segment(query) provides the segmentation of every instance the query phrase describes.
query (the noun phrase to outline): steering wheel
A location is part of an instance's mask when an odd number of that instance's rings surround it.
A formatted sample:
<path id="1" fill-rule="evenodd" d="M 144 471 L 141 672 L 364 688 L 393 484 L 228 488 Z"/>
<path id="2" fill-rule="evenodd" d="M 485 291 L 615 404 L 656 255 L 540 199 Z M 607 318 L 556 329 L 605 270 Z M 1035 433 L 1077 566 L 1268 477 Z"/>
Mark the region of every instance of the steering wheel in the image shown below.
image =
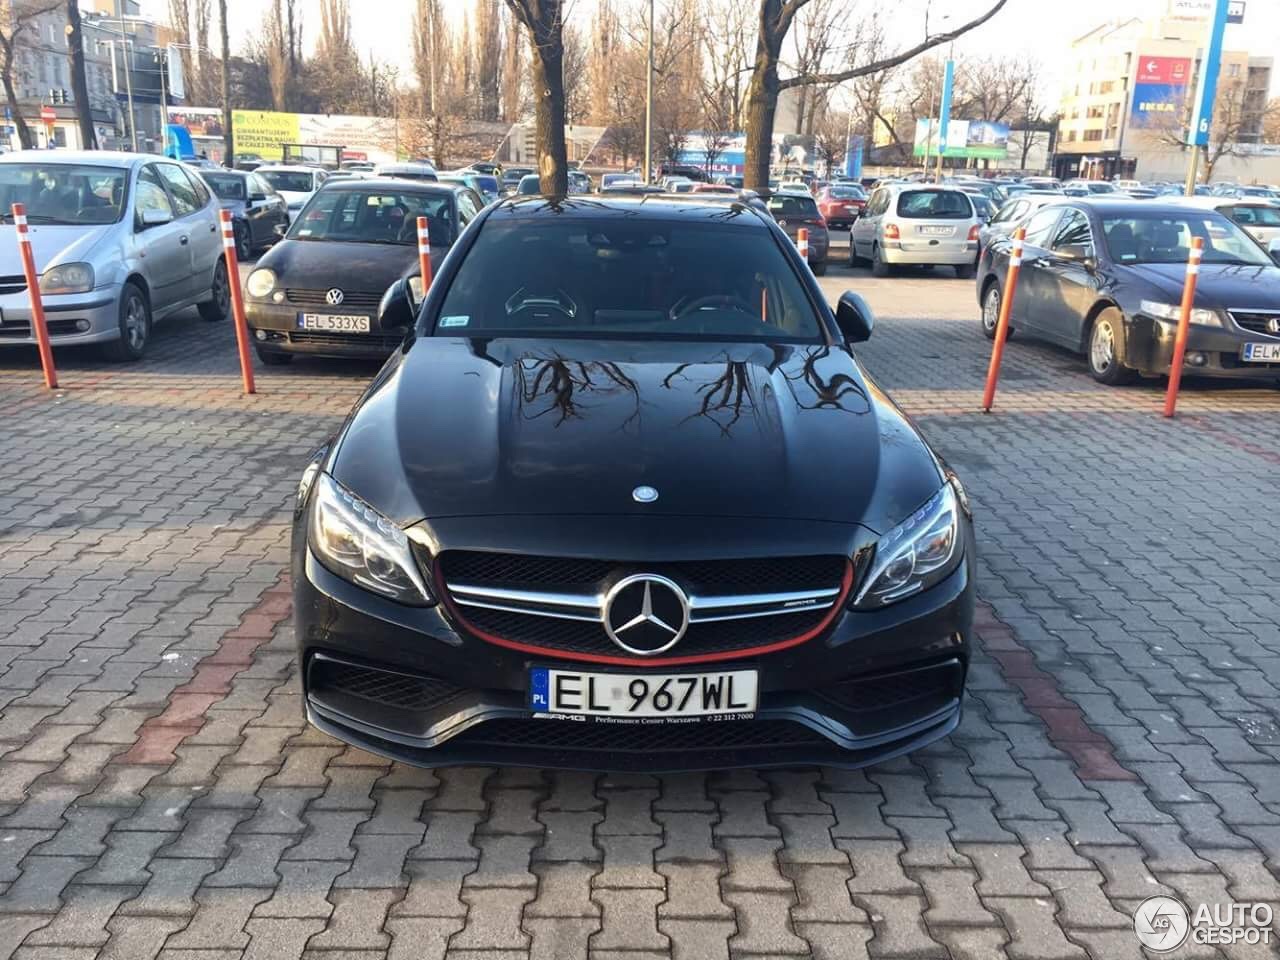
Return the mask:
<path id="1" fill-rule="evenodd" d="M 732 294 L 713 294 L 703 296 L 690 300 L 686 297 L 679 300 L 670 308 L 669 315 L 670 320 L 678 320 L 686 314 L 701 309 L 708 307 L 737 310 L 742 313 L 754 316 L 751 306 L 739 296 Z"/>

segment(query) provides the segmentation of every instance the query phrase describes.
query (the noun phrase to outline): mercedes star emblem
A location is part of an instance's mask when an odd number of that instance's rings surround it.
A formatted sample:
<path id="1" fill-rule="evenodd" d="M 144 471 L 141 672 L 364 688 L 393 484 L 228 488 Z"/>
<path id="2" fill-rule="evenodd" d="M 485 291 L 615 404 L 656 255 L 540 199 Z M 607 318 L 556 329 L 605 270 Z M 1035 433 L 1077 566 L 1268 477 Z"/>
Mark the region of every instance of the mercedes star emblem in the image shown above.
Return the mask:
<path id="1" fill-rule="evenodd" d="M 333 288 L 328 290 L 325 297 L 327 304 L 335 306 L 342 304 L 344 298 L 344 294 L 342 290 L 337 288 Z"/>
<path id="2" fill-rule="evenodd" d="M 659 496 L 659 492 L 654 487 L 646 485 L 642 485 L 634 488 L 632 495 L 635 501 L 641 503 L 651 503 L 657 500 Z"/>
<path id="3" fill-rule="evenodd" d="M 603 625 L 606 633 L 621 649 L 638 656 L 652 656 L 668 650 L 682 638 L 689 624 L 689 600 L 680 586 L 668 578 L 653 574 L 634 574 L 619 580 L 607 593 L 603 605 Z"/>

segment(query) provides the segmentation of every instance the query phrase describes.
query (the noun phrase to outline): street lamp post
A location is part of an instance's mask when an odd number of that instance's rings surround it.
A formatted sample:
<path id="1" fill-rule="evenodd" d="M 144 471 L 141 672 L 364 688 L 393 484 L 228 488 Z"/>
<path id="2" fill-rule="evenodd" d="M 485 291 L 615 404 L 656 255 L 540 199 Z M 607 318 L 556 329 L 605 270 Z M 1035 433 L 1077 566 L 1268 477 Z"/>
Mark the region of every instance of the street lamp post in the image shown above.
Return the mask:
<path id="1" fill-rule="evenodd" d="M 652 168 L 653 93 L 654 63 L 654 28 L 655 4 L 654 0 L 649 0 L 646 81 L 645 145 L 643 168 L 643 179 L 646 184 L 651 182 Z"/>

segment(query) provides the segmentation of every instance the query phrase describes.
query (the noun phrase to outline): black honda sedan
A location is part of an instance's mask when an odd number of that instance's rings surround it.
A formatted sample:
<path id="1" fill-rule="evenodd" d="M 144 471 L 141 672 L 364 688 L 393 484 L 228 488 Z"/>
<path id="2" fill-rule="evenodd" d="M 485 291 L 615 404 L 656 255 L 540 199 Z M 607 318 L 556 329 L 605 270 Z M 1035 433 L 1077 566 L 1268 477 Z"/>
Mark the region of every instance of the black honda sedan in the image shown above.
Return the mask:
<path id="1" fill-rule="evenodd" d="M 329 182 L 311 197 L 281 241 L 258 262 L 246 281 L 246 317 L 260 359 L 267 364 L 288 363 L 296 353 L 338 357 L 384 357 L 403 341 L 407 328 L 387 326 L 378 315 L 378 305 L 388 286 L 403 278 L 413 283 L 416 295 L 422 294 L 416 222 L 420 215 L 428 218 L 433 268 L 483 206 L 467 187 L 388 179 L 351 180 Z"/>
<path id="2" fill-rule="evenodd" d="M 287 227 L 289 222 L 287 205 L 283 197 L 265 180 L 253 173 L 241 170 L 201 169 L 199 174 L 217 197 L 222 208 L 231 211 L 237 258 L 245 262 L 257 251 L 276 243 L 280 237 L 277 227 Z"/>
<path id="3" fill-rule="evenodd" d="M 1027 221 L 1023 260 L 1011 314 L 1011 330 L 1039 337 L 1084 354 L 1093 378 L 1109 385 L 1123 384 L 1138 375 L 1154 376 L 1169 373 L 1192 237 L 1200 237 L 1204 245 L 1184 364 L 1184 373 L 1219 378 L 1260 378 L 1280 382 L 1280 269 L 1266 250 L 1238 225 L 1216 211 L 1156 200 L 1075 199 L 1042 207 Z M 1005 237 L 994 240 L 982 254 L 976 278 L 984 334 L 994 337 L 1012 241 Z"/>
<path id="4" fill-rule="evenodd" d="M 299 488 L 292 559 L 297 639 L 307 715 L 323 731 L 377 753 L 418 764 L 486 763 L 598 769 L 670 770 L 819 763 L 856 766 L 904 753 L 948 734 L 959 721 L 973 614 L 973 534 L 964 492 L 910 422 L 863 370 L 850 347 L 871 334 L 871 314 L 859 296 L 846 292 L 834 315 L 789 239 L 765 212 L 685 197 L 600 197 L 506 200 L 489 207 L 459 241 L 417 311 L 402 281 L 383 300 L 383 324 L 413 319 L 411 334 L 387 362 L 343 427 L 305 472 Z"/>

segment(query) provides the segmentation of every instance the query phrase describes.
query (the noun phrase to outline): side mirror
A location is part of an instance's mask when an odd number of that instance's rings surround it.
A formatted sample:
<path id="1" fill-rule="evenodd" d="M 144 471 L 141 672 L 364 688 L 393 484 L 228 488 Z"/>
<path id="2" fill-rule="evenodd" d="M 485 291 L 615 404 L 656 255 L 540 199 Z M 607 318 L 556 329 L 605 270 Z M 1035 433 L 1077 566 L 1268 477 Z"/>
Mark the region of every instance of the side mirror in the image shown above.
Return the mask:
<path id="1" fill-rule="evenodd" d="M 407 278 L 400 278 L 388 288 L 380 301 L 378 314 L 380 327 L 385 330 L 403 330 L 407 332 L 414 322 L 416 313 L 412 294 Z"/>
<path id="2" fill-rule="evenodd" d="M 159 209 L 147 208 L 142 211 L 141 218 L 142 226 L 147 227 L 161 225 L 171 222 L 173 218 L 171 212 Z"/>
<path id="3" fill-rule="evenodd" d="M 288 224 L 279 223 L 274 226 L 273 231 L 277 237 L 282 238 L 286 235 L 288 228 Z"/>
<path id="4" fill-rule="evenodd" d="M 836 314 L 836 324 L 847 343 L 858 343 L 868 341 L 874 328 L 874 315 L 869 305 L 862 296 L 852 291 L 846 291 L 839 299 Z"/>

